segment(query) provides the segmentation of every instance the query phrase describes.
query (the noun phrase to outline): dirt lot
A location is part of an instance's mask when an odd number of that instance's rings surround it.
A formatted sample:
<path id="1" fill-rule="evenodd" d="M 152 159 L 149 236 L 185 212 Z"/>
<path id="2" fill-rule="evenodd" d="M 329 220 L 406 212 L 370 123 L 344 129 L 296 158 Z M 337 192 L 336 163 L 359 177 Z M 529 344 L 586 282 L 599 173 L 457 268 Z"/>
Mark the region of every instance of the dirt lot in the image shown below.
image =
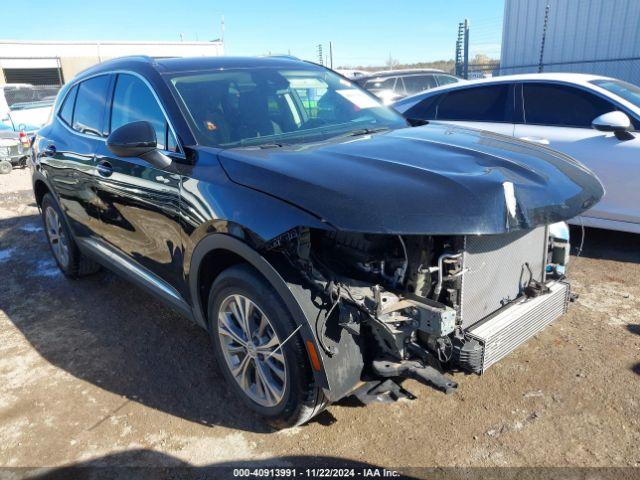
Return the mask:
<path id="1" fill-rule="evenodd" d="M 0 451 L 0 467 L 49 467 L 87 462 L 105 465 L 223 465 L 246 464 L 309 465 L 315 456 L 318 465 L 330 458 L 393 467 L 420 466 L 602 466 L 640 466 L 640 236 L 588 230 L 582 258 L 573 257 L 570 272 L 579 300 L 570 306 L 570 312 L 482 376 L 456 374 L 460 389 L 450 397 L 410 380 L 404 383 L 418 400 L 364 407 L 349 399 L 333 406 L 309 425 L 274 434 L 238 404 L 225 387 L 213 363 L 206 333 L 166 308 L 137 288 L 107 271 L 76 282 L 60 275 L 48 250 L 26 170 L 0 177 Z"/>

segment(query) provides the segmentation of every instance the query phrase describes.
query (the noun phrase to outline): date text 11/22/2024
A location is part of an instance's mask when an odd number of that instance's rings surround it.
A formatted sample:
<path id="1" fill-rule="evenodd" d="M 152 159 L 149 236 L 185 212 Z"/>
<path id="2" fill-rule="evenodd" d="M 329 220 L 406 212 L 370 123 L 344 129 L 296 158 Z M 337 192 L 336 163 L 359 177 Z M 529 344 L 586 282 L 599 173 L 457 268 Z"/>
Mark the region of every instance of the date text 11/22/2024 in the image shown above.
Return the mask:
<path id="1" fill-rule="evenodd" d="M 288 468 L 279 468 L 233 469 L 233 476 L 239 478 L 246 477 L 269 478 L 355 478 L 397 478 L 401 476 L 398 471 L 383 468 L 369 467 L 361 468 L 308 468 L 304 469 Z"/>

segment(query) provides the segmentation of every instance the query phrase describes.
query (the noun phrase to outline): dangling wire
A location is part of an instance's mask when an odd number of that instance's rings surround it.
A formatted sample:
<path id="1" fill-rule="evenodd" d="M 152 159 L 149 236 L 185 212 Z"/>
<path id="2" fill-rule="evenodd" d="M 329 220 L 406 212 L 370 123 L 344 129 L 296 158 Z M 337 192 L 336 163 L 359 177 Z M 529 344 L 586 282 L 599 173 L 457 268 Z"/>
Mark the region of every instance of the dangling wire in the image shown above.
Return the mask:
<path id="1" fill-rule="evenodd" d="M 286 339 L 265 358 L 265 361 L 269 359 L 273 355 L 284 347 L 285 344 L 299 331 L 303 324 L 301 323 Z"/>

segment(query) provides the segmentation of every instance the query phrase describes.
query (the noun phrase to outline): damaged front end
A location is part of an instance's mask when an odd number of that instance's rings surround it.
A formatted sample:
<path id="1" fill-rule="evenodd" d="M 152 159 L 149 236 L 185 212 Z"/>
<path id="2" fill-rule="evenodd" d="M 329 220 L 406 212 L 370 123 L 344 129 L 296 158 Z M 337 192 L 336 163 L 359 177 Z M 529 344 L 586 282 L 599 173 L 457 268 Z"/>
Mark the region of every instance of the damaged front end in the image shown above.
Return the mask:
<path id="1" fill-rule="evenodd" d="M 397 398 L 404 391 L 386 378 L 413 377 L 447 393 L 452 392 L 458 385 L 444 372 L 457 369 L 479 373 L 514 349 L 564 312 L 569 298 L 569 285 L 562 280 L 569 247 L 566 229 L 551 225 L 497 235 L 396 235 L 352 233 L 299 227 L 282 235 L 263 246 L 263 254 L 285 260 L 291 272 L 300 276 L 301 292 L 306 292 L 317 312 L 308 316 L 324 363 L 332 366 L 333 382 L 329 381 L 334 401 L 365 383 L 365 398 Z"/>

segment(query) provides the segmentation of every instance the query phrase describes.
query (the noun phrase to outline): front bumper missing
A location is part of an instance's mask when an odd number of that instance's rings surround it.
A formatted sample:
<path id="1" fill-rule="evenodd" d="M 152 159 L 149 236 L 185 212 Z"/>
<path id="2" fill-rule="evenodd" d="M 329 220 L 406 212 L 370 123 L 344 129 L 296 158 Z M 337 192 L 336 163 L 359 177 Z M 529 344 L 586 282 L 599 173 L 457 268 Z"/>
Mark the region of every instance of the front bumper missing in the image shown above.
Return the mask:
<path id="1" fill-rule="evenodd" d="M 478 341 L 482 348 L 482 362 L 480 372 L 484 373 L 487 368 L 507 355 L 566 312 L 570 296 L 570 284 L 563 282 L 558 281 L 546 283 L 551 292 L 534 298 L 523 298 L 516 300 L 493 315 L 471 326 L 466 332 L 468 336 Z"/>

